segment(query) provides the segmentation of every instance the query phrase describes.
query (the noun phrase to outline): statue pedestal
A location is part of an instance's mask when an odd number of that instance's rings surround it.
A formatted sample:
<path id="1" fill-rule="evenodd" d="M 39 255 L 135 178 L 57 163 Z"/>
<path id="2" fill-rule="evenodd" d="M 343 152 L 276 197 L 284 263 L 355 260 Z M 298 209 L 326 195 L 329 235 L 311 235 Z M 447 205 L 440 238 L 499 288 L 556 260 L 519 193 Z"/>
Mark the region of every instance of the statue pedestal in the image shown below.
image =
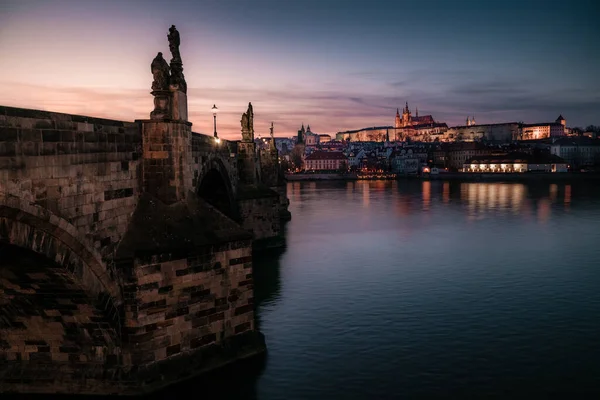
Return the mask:
<path id="1" fill-rule="evenodd" d="M 172 110 L 171 118 L 174 120 L 187 121 L 188 117 L 187 94 L 180 90 L 179 85 L 170 85 L 171 99 L 171 112 Z"/>
<path id="2" fill-rule="evenodd" d="M 171 85 L 168 90 L 153 91 L 152 94 L 154 97 L 154 109 L 150 114 L 150 119 L 155 120 L 187 121 L 188 119 L 187 94 L 180 90 L 179 85 Z"/>
<path id="3" fill-rule="evenodd" d="M 150 119 L 156 120 L 171 119 L 171 94 L 169 91 L 161 90 L 156 90 L 151 93 L 154 97 L 154 110 L 150 114 Z"/>
<path id="4" fill-rule="evenodd" d="M 150 194 L 168 205 L 185 199 L 192 186 L 192 176 L 190 167 L 192 160 L 191 147 L 191 123 L 186 121 L 177 121 L 170 119 L 157 120 L 157 119 L 149 120 L 135 120 L 142 126 L 142 191 Z"/>

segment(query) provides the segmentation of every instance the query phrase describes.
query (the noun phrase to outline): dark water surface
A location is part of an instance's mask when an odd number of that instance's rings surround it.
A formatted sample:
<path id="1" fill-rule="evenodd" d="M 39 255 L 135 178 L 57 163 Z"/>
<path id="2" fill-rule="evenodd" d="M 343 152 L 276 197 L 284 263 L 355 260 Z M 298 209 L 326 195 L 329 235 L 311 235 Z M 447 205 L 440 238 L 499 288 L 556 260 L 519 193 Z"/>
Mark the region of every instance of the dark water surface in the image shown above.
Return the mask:
<path id="1" fill-rule="evenodd" d="M 287 249 L 281 254 L 254 262 L 260 328 L 266 336 L 269 353 L 263 367 L 241 366 L 212 381 L 221 398 L 258 399 L 380 399 L 440 397 L 513 397 L 517 395 L 542 396 L 559 392 L 567 395 L 600 394 L 600 188 L 595 184 L 530 184 L 361 181 L 289 183 L 288 192 L 293 219 L 287 226 Z"/>
<path id="2" fill-rule="evenodd" d="M 269 352 L 264 362 L 245 363 L 208 377 L 179 385 L 153 397 L 160 398 L 281 399 L 348 399 L 443 398 L 538 397 L 560 392 L 567 396 L 600 395 L 600 188 L 595 184 L 521 184 L 400 181 L 366 181 L 358 182 L 294 182 L 287 186 L 293 220 L 287 224 L 287 250 L 254 261 L 259 325 L 266 337 Z"/>

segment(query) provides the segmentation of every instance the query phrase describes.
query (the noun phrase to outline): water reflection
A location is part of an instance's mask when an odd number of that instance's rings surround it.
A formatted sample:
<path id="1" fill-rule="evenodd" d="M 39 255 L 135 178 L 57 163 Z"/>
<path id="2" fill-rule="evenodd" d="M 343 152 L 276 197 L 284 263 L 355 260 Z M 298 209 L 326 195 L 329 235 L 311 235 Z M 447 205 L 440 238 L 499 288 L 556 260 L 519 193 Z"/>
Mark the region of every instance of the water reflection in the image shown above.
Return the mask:
<path id="1" fill-rule="evenodd" d="M 429 181 L 423 181 L 422 186 L 422 194 L 423 206 L 423 210 L 427 211 L 429 208 L 431 200 L 431 182 Z"/>
<path id="2" fill-rule="evenodd" d="M 449 203 L 450 199 L 450 186 L 449 182 L 444 182 L 443 185 L 443 200 L 444 204 L 445 204 Z"/>
<path id="3" fill-rule="evenodd" d="M 266 306 L 279 298 L 281 287 L 281 277 L 280 273 L 281 265 L 281 259 L 286 250 L 273 250 L 273 251 L 256 256 L 253 259 L 254 268 L 253 272 L 255 285 L 255 302 L 258 307 Z"/>
<path id="4" fill-rule="evenodd" d="M 362 203 L 364 208 L 368 208 L 370 203 L 370 187 L 369 182 L 362 182 L 361 186 L 363 203 Z"/>

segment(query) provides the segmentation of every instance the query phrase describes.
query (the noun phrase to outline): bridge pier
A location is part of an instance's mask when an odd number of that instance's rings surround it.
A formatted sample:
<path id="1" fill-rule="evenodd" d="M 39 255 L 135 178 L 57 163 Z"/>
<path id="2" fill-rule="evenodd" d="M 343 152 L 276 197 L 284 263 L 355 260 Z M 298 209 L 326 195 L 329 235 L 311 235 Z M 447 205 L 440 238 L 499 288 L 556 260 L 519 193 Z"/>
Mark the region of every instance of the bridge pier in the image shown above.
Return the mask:
<path id="1" fill-rule="evenodd" d="M 265 350 L 264 336 L 255 330 L 252 264 L 252 235 L 190 192 L 187 201 L 168 206 L 148 195 L 143 195 L 133 217 L 130 231 L 125 236 L 115 256 L 116 267 L 123 273 L 125 337 L 123 365 L 140 366 L 135 373 L 138 380 L 144 382 L 144 390 L 153 390 L 165 385 L 236 360 L 258 354 Z"/>

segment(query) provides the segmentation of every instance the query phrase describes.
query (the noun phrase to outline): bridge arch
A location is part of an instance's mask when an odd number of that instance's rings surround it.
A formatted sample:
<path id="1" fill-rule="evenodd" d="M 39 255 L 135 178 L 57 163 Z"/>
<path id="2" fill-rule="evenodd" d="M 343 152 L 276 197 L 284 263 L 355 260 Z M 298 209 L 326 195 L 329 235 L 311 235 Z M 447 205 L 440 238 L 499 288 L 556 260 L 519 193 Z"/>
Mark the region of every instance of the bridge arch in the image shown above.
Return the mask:
<path id="1" fill-rule="evenodd" d="M 66 269 L 75 282 L 83 289 L 93 303 L 99 307 L 107 317 L 107 321 L 120 337 L 121 331 L 121 316 L 120 308 L 123 303 L 122 292 L 116 274 L 108 268 L 97 251 L 85 240 L 74 226 L 64 219 L 43 208 L 15 196 L 0 193 L 0 242 L 25 249 L 41 255 Z"/>
<path id="2" fill-rule="evenodd" d="M 232 182 L 230 171 L 221 157 L 216 156 L 210 158 L 203 164 L 201 169 L 202 173 L 199 178 L 198 185 L 197 194 L 228 217 L 236 221 L 239 219 L 239 213 L 235 199 L 235 194 Z"/>

